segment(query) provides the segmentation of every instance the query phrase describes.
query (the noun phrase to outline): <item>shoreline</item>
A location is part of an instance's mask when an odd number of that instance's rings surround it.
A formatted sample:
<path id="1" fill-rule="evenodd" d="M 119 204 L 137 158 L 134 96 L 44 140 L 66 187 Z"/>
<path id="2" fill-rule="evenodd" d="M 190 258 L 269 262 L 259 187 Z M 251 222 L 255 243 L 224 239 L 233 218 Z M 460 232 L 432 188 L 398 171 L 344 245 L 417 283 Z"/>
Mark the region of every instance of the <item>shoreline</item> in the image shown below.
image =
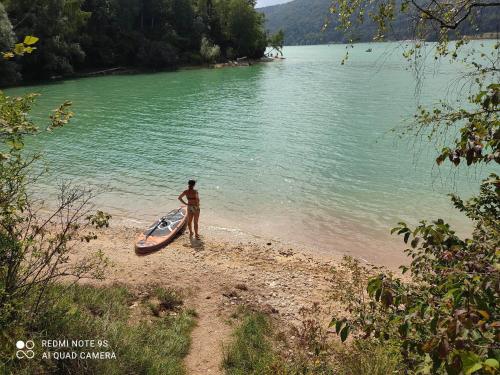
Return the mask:
<path id="1" fill-rule="evenodd" d="M 348 234 L 344 236 L 334 235 L 326 235 L 320 238 L 315 237 L 315 232 L 301 233 L 291 236 L 276 229 L 286 227 L 287 223 L 267 223 L 259 227 L 223 219 L 211 213 L 205 214 L 200 220 L 200 233 L 216 241 L 230 243 L 249 242 L 259 244 L 263 246 L 270 243 L 283 249 L 290 248 L 319 260 L 340 260 L 344 256 L 351 256 L 366 264 L 370 264 L 395 269 L 409 261 L 404 254 L 405 245 L 401 239 L 387 234 L 386 238 L 382 235 L 376 238 L 367 236 L 361 236 L 357 238 L 352 238 Z M 150 220 L 143 218 L 139 219 L 126 215 L 113 213 L 112 224 L 115 228 L 125 228 L 138 233 L 156 220 L 158 215 L 152 215 Z"/>
<path id="2" fill-rule="evenodd" d="M 246 67 L 258 64 L 272 62 L 277 60 L 271 57 L 264 56 L 259 59 L 246 59 L 251 62 L 249 65 L 241 64 L 242 65 L 234 64 L 230 61 L 214 64 L 182 64 L 178 66 L 157 70 L 129 67 L 116 67 L 100 68 L 97 70 L 86 72 L 76 72 L 70 75 L 64 76 L 60 76 L 38 80 L 21 82 L 18 84 L 0 87 L 0 91 L 12 88 L 31 87 L 35 87 L 41 85 L 56 84 L 67 80 L 100 77 L 116 75 L 132 75 L 151 74 L 182 71 L 185 70 L 210 69 L 217 69 L 229 67 Z M 412 40 L 384 40 L 382 41 L 359 41 L 350 43 L 336 42 L 327 42 L 319 44 L 296 44 L 284 45 L 284 47 L 311 47 L 318 46 L 341 45 L 381 44 L 394 43 L 404 43 Z M 491 33 L 476 35 L 465 35 L 466 41 L 494 41 L 498 40 Z M 449 42 L 455 42 L 460 39 L 453 39 Z M 109 72 L 109 74 L 98 74 L 102 72 Z M 437 43 L 431 40 L 425 42 L 432 43 Z"/>
<path id="3" fill-rule="evenodd" d="M 218 230 L 211 229 L 202 234 L 201 241 L 192 240 L 186 232 L 182 233 L 171 243 L 163 249 L 144 255 L 136 255 L 132 245 L 141 228 L 117 226 L 112 223 L 110 229 L 98 230 L 98 238 L 83 246 L 74 256 L 83 256 L 100 249 L 111 263 L 104 281 L 81 281 L 96 286 L 124 285 L 138 298 L 145 297 L 153 285 L 178 291 L 185 302 L 186 308 L 195 309 L 197 316 L 197 324 L 191 335 L 192 345 L 185 362 L 189 374 L 222 374 L 220 366 L 224 346 L 230 341 L 233 330 L 231 323 L 239 309 L 249 309 L 267 314 L 288 327 L 300 324 L 303 308 L 309 308 L 315 303 L 325 306 L 326 318 L 331 304 L 329 297 L 331 287 L 331 269 L 340 259 L 322 259 L 277 242 L 270 242 L 233 233 L 225 240 L 218 236 Z M 129 306 L 132 316 L 140 313 L 139 303 L 133 303 Z"/>
<path id="4" fill-rule="evenodd" d="M 276 60 L 265 57 L 264 55 L 261 59 L 245 59 L 250 63 L 246 64 L 239 64 L 231 61 L 215 64 L 183 64 L 174 67 L 157 70 L 129 67 L 118 67 L 104 68 L 87 72 L 76 72 L 70 75 L 64 76 L 56 76 L 44 79 L 31 81 L 25 81 L 12 85 L 0 87 L 0 91 L 15 88 L 30 87 L 34 87 L 42 85 L 57 84 L 68 80 L 103 77 L 110 76 L 122 76 L 148 74 L 156 74 L 204 69 L 216 69 L 238 67 L 248 67 L 259 64 L 274 62 Z"/>
<path id="5" fill-rule="evenodd" d="M 145 254 L 137 254 L 134 249 L 134 242 L 141 229 L 137 227 L 111 225 L 109 229 L 97 231 L 98 238 L 85 245 L 75 255 L 79 256 L 101 249 L 111 262 L 104 284 L 122 283 L 137 289 L 152 283 L 166 284 L 184 291 L 188 297 L 193 298 L 199 293 L 205 294 L 214 288 L 221 291 L 221 297 L 230 298 L 221 307 L 230 307 L 238 303 L 231 303 L 233 298 L 225 296 L 227 290 L 237 289 L 246 296 L 242 303 L 258 306 L 285 317 L 299 317 L 299 309 L 310 302 L 313 294 L 317 292 L 318 302 L 322 302 L 326 278 L 331 267 L 339 263 L 342 257 L 338 255 L 327 256 L 307 252 L 304 248 L 293 247 L 275 240 L 266 240 L 242 232 L 229 234 L 221 229 L 211 228 L 202 233 L 199 241 L 189 237 L 187 230 L 178 235 L 170 244 L 159 250 Z M 290 305 L 282 304 L 284 299 L 291 299 L 297 302 Z M 235 288 L 240 284 L 245 284 L 247 288 Z M 312 279 L 319 281 L 316 285 L 312 283 Z"/>
<path id="6" fill-rule="evenodd" d="M 222 374 L 220 366 L 224 346 L 230 341 L 233 328 L 234 315 L 243 309 L 262 312 L 278 322 L 285 330 L 300 326 L 304 318 L 304 312 L 316 305 L 321 307 L 320 317 L 327 326 L 333 312 L 340 308 L 331 298 L 334 287 L 332 276 L 332 267 L 340 265 L 342 257 L 334 254 L 327 256 L 315 253 L 274 240 L 269 241 L 240 231 L 229 231 L 219 228 L 207 228 L 201 235 L 201 241 L 190 238 L 186 230 L 163 249 L 144 255 L 137 255 L 133 247 L 135 239 L 141 231 L 140 227 L 117 225 L 112 222 L 110 228 L 97 231 L 98 238 L 83 246 L 75 256 L 83 256 L 100 249 L 111 262 L 104 281 L 81 281 L 96 286 L 124 285 L 138 298 L 147 297 L 152 285 L 179 291 L 187 307 L 197 312 L 197 324 L 191 335 L 192 346 L 185 362 L 190 374 Z M 137 303 L 130 306 L 132 316 L 141 313 Z M 385 267 L 398 274 L 397 268 Z"/>

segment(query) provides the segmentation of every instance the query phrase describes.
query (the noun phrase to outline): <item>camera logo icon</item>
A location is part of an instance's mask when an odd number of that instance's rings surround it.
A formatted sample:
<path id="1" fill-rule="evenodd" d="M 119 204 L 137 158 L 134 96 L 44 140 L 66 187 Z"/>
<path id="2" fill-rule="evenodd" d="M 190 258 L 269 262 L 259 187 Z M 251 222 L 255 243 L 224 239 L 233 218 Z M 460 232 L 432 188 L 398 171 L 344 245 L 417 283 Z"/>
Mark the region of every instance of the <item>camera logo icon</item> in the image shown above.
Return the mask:
<path id="1" fill-rule="evenodd" d="M 16 357 L 19 359 L 31 359 L 33 358 L 35 354 L 33 350 L 35 346 L 35 344 L 33 340 L 29 340 L 25 341 L 20 340 L 16 342 L 16 348 L 18 349 L 16 352 Z"/>

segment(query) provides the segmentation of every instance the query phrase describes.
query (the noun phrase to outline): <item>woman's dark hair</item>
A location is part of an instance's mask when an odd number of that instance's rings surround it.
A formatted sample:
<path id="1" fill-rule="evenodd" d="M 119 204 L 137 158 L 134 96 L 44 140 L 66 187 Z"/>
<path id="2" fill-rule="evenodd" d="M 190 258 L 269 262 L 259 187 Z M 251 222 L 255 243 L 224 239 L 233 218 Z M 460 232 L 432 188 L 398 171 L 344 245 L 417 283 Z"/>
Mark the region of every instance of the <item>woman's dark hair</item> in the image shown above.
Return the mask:
<path id="1" fill-rule="evenodd" d="M 195 180 L 189 180 L 188 182 L 188 186 L 191 188 L 193 188 L 195 186 L 196 182 Z"/>

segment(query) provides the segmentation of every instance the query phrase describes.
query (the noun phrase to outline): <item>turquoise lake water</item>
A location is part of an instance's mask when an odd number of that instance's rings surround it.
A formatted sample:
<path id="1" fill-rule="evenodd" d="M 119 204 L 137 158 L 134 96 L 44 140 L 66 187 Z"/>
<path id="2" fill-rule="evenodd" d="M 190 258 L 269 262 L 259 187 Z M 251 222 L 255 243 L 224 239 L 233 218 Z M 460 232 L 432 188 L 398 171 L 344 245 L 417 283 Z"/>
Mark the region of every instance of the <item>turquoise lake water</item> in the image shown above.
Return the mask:
<path id="1" fill-rule="evenodd" d="M 373 52 L 365 52 L 367 45 L 359 45 L 351 52 L 347 66 L 339 65 L 346 49 L 342 45 L 294 47 L 285 48 L 286 60 L 239 68 L 186 70 L 166 73 L 79 79 L 32 87 L 8 90 L 9 95 L 32 91 L 42 93 L 35 111 L 40 117 L 66 99 L 74 103 L 75 118 L 69 126 L 50 135 L 42 135 L 29 141 L 29 149 L 44 150 L 51 173 L 39 187 L 48 194 L 61 179 L 71 179 L 84 184 L 108 185 L 112 190 L 98 198 L 97 203 L 120 220 L 140 225 L 178 205 L 175 199 L 190 178 L 197 178 L 202 206 L 202 225 L 235 229 L 271 238 L 285 239 L 323 250 L 357 254 L 373 261 L 389 254 L 397 256 L 401 243 L 389 239 L 389 229 L 402 219 L 414 223 L 419 219 L 443 217 L 465 230 L 465 222 L 452 208 L 445 194 L 452 191 L 469 194 L 488 169 L 470 171 L 435 167 L 436 148 L 424 140 L 398 139 L 390 130 L 412 117 L 418 103 L 434 103 L 441 97 L 453 98 L 459 85 L 450 85 L 457 76 L 457 68 L 444 63 L 427 66 L 425 79 L 418 95 L 414 75 L 402 58 L 398 43 L 370 44 Z"/>

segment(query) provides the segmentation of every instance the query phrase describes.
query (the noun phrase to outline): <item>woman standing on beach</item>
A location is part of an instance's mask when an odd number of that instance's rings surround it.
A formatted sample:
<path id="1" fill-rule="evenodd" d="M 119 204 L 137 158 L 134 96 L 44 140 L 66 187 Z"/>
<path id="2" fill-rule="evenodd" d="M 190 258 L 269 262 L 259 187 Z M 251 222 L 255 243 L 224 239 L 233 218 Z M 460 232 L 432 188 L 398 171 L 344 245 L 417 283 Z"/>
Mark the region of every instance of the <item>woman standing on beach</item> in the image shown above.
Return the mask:
<path id="1" fill-rule="evenodd" d="M 191 237 L 193 235 L 192 224 L 194 218 L 194 231 L 196 239 L 200 239 L 198 232 L 198 222 L 200 214 L 200 201 L 198 191 L 194 189 L 196 182 L 195 180 L 188 180 L 188 189 L 184 191 L 179 195 L 178 199 L 185 205 L 187 205 L 188 219 L 188 226 Z M 186 196 L 188 201 L 186 203 L 182 197 Z"/>

